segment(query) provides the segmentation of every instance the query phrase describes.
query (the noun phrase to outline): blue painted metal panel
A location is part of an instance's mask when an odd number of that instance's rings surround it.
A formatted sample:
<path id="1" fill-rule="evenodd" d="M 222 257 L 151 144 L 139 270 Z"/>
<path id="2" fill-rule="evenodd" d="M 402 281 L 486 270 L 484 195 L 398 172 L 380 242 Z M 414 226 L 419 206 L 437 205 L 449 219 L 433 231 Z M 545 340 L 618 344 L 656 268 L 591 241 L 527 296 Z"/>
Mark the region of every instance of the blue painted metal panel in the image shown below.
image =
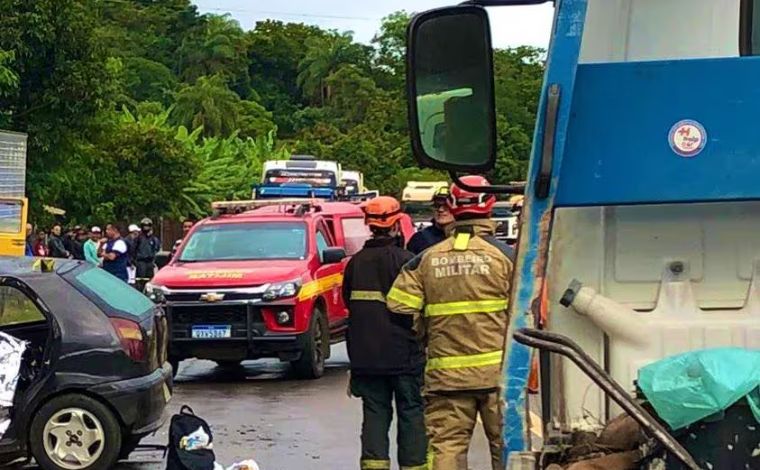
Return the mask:
<path id="1" fill-rule="evenodd" d="M 305 198 L 312 197 L 326 199 L 332 199 L 335 195 L 335 190 L 331 188 L 314 188 L 308 185 L 284 185 L 280 186 L 260 186 L 256 188 L 256 198 L 282 198 L 293 197 L 297 198 L 301 197 Z"/>
<path id="2" fill-rule="evenodd" d="M 506 405 L 503 434 L 506 454 L 528 450 L 526 407 L 526 385 L 530 372 L 531 350 L 511 339 L 513 332 L 521 328 L 534 326 L 534 319 L 531 311 L 532 301 L 540 296 L 546 265 L 553 204 L 569 125 L 573 92 L 587 6 L 587 0 L 559 0 L 556 5 L 555 20 L 549 52 L 546 73 L 535 133 L 524 208 L 522 215 L 524 221 L 521 230 L 510 312 L 510 322 L 504 368 L 505 381 L 504 398 Z M 535 182 L 541 165 L 542 141 L 546 125 L 544 113 L 546 109 L 548 88 L 556 83 L 560 88 L 561 96 L 557 117 L 552 182 L 548 199 L 535 198 Z"/>
<path id="3" fill-rule="evenodd" d="M 760 112 L 760 57 L 582 65 L 578 69 L 572 115 L 555 204 L 565 206 L 602 205 L 760 199 L 760 134 L 757 123 Z M 705 147 L 697 156 L 680 157 L 671 147 L 669 134 L 673 125 L 686 118 L 703 124 L 707 134 Z"/>

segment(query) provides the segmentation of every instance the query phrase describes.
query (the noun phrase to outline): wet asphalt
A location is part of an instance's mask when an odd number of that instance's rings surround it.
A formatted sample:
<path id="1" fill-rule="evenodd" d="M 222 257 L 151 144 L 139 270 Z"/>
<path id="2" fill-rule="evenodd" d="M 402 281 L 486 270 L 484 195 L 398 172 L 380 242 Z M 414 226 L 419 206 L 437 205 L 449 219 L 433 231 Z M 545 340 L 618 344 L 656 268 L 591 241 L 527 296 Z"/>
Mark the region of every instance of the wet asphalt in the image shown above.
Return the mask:
<path id="1" fill-rule="evenodd" d="M 196 414 L 207 420 L 214 433 L 214 448 L 218 462 L 225 467 L 241 460 L 254 459 L 262 470 L 312 469 L 347 470 L 359 469 L 360 445 L 361 401 L 347 397 L 348 359 L 343 345 L 335 345 L 325 374 L 321 379 L 313 381 L 295 380 L 288 365 L 271 360 L 246 362 L 239 369 L 220 369 L 213 361 L 187 360 L 181 364 L 169 412 L 174 414 L 184 403 L 193 408 Z M 153 470 L 166 468 L 161 453 L 149 450 L 133 453 L 128 462 L 120 463 L 116 470 Z M 470 469 L 475 470 L 490 470 L 490 461 L 482 427 L 478 424 L 470 454 Z M 168 423 L 156 435 L 146 439 L 143 444 L 166 444 Z"/>

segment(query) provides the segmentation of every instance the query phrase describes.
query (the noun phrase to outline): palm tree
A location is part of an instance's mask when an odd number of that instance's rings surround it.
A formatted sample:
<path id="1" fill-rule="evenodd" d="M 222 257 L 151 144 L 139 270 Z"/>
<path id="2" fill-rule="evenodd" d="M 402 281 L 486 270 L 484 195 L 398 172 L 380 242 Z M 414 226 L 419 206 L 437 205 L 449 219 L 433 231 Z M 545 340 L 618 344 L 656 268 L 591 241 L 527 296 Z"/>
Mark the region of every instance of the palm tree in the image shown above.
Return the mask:
<path id="1" fill-rule="evenodd" d="M 227 80 L 238 79 L 247 72 L 247 40 L 244 32 L 237 21 L 233 20 L 227 16 L 210 15 L 207 20 L 204 31 L 201 37 L 188 37 L 183 43 L 179 52 L 180 57 L 179 70 L 181 78 L 185 81 L 191 82 L 202 76 L 208 76 L 218 74 L 223 75 Z"/>
<path id="2" fill-rule="evenodd" d="M 307 48 L 306 54 L 299 64 L 299 73 L 296 81 L 307 99 L 318 101 L 322 106 L 330 97 L 330 89 L 325 83 L 326 78 L 344 64 L 355 64 L 364 62 L 366 51 L 362 46 L 354 43 L 351 31 L 341 34 L 335 34 L 325 37 L 309 37 L 305 44 Z"/>
<path id="3" fill-rule="evenodd" d="M 236 130 L 239 119 L 240 99 L 238 95 L 228 88 L 223 77 L 219 75 L 208 77 L 199 77 L 195 84 L 186 86 L 175 95 L 176 102 L 172 115 L 174 121 L 191 129 L 203 127 L 203 136 L 229 136 Z"/>

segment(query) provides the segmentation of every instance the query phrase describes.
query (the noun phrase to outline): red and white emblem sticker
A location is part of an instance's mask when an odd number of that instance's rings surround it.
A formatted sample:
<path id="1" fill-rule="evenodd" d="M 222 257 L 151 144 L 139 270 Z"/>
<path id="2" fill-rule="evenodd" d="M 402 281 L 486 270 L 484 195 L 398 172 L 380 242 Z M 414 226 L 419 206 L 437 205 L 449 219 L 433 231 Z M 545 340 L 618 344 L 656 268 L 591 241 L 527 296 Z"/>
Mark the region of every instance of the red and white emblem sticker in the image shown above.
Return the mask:
<path id="1" fill-rule="evenodd" d="M 695 157 L 704 149 L 707 142 L 707 133 L 703 125 L 696 121 L 692 120 L 682 120 L 673 126 L 669 134 L 669 143 L 674 152 L 680 156 L 685 157 Z"/>

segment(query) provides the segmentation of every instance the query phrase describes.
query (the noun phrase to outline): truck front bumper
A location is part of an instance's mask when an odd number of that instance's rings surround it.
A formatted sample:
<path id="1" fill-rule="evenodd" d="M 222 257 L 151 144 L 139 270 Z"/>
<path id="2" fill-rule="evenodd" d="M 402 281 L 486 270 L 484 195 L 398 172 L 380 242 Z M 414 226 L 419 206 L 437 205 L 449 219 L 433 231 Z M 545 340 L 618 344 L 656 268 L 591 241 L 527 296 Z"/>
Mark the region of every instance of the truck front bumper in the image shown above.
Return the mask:
<path id="1" fill-rule="evenodd" d="M 195 302 L 184 302 L 176 303 L 168 302 L 165 307 L 171 331 L 169 350 L 169 354 L 172 359 L 198 358 L 219 361 L 237 361 L 273 357 L 286 361 L 298 360 L 306 344 L 306 333 L 297 331 L 293 328 L 287 328 L 294 331 L 279 332 L 268 329 L 263 312 L 264 308 L 287 309 L 295 321 L 295 305 L 253 303 L 249 302 L 222 302 L 214 304 Z M 215 327 L 229 330 L 229 336 L 218 338 L 197 338 L 193 332 L 199 327 Z"/>

